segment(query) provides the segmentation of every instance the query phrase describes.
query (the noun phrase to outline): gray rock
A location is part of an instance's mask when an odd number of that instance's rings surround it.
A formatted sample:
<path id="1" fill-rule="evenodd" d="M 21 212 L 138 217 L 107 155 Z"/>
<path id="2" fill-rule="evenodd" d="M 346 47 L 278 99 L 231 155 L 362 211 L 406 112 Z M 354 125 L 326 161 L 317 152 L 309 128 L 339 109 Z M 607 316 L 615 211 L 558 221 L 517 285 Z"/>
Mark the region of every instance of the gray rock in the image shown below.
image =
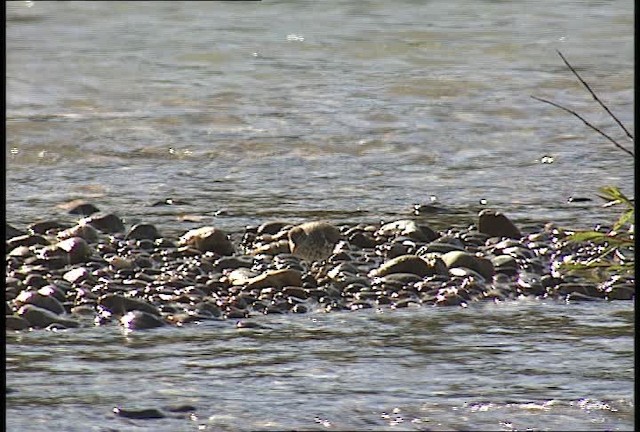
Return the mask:
<path id="1" fill-rule="evenodd" d="M 489 259 L 470 254 L 470 253 L 458 251 L 453 251 L 442 255 L 442 259 L 449 269 L 457 267 L 462 267 L 470 269 L 482 275 L 484 279 L 489 280 L 492 278 L 495 273 L 494 267 L 492 263 Z"/>
<path id="2" fill-rule="evenodd" d="M 383 264 L 378 268 L 371 271 L 369 275 L 373 277 L 385 276 L 394 273 L 410 273 L 422 277 L 445 273 L 447 272 L 446 267 L 440 258 L 434 256 L 424 257 L 420 257 L 416 255 L 403 255 L 392 259 Z"/>
<path id="3" fill-rule="evenodd" d="M 478 226 L 478 231 L 491 237 L 504 237 L 516 239 L 520 239 L 522 235 L 519 229 L 503 214 L 490 209 L 484 209 L 479 213 Z"/>
<path id="4" fill-rule="evenodd" d="M 120 323 L 126 328 L 132 330 L 140 330 L 156 328 L 164 326 L 165 322 L 158 316 L 139 310 L 136 310 L 129 312 L 120 318 Z"/>

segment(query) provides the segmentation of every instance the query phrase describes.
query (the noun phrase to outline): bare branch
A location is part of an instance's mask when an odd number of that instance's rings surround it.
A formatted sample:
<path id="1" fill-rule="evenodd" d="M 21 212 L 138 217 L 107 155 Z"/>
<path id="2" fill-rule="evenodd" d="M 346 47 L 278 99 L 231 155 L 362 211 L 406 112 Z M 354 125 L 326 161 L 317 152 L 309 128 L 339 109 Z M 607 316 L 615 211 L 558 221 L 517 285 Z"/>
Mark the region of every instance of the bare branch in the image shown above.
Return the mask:
<path id="1" fill-rule="evenodd" d="M 556 50 L 560 57 L 561 57 L 565 64 L 573 73 L 588 91 L 592 95 L 593 99 L 597 101 L 601 106 L 613 119 L 624 131 L 631 140 L 635 140 L 633 136 L 626 128 L 622 123 L 609 109 L 598 97 L 594 91 L 590 87 L 581 77 L 564 56 L 559 50 Z"/>
<path id="2" fill-rule="evenodd" d="M 621 145 L 615 140 L 598 128 L 590 123 L 576 112 L 570 109 L 551 101 L 534 96 L 531 96 L 532 98 L 545 103 L 552 105 L 565 111 L 575 116 L 583 122 L 584 124 L 597 132 L 613 143 L 615 146 L 629 154 L 635 158 L 635 154 Z"/>

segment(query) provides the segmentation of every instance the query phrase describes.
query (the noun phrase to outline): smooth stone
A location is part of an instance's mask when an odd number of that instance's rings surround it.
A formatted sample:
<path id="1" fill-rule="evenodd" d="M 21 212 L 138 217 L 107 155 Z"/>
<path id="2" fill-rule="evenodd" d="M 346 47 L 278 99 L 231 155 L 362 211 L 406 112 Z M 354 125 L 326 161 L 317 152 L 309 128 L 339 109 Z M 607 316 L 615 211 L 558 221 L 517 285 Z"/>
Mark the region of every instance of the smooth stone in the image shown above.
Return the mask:
<path id="1" fill-rule="evenodd" d="M 407 219 L 408 220 L 400 220 L 386 224 L 380 227 L 377 234 L 387 237 L 396 236 L 405 236 L 417 241 L 424 242 L 431 242 L 437 238 L 437 234 L 430 228 L 426 226 L 419 226 L 415 221 Z"/>
<path id="2" fill-rule="evenodd" d="M 213 252 L 222 255 L 232 255 L 235 250 L 233 245 L 224 231 L 211 226 L 207 226 L 191 230 L 184 234 L 180 239 L 179 244 L 184 246 L 185 245 L 192 247 L 202 252 Z"/>
<path id="3" fill-rule="evenodd" d="M 73 237 L 62 241 L 61 241 L 53 245 L 43 248 L 41 253 L 43 257 L 50 258 L 62 258 L 66 260 L 68 264 L 75 264 L 84 262 L 91 256 L 93 252 L 91 248 L 85 240 L 79 237 Z"/>
<path id="4" fill-rule="evenodd" d="M 8 254 L 9 256 L 14 257 L 21 257 L 23 258 L 34 255 L 34 253 L 30 247 L 26 246 L 20 246 L 13 248 Z"/>
<path id="5" fill-rule="evenodd" d="M 6 228 L 5 232 L 6 240 L 8 240 L 15 237 L 21 236 L 26 234 L 26 232 L 21 230 L 14 227 L 8 223 L 6 223 Z"/>
<path id="6" fill-rule="evenodd" d="M 302 286 L 302 272 L 294 269 L 282 269 L 280 270 L 268 270 L 262 274 L 248 280 L 245 286 L 246 290 L 265 288 L 269 287 L 280 288 L 287 286 L 295 286 L 297 287 Z"/>
<path id="7" fill-rule="evenodd" d="M 420 256 L 430 253 L 442 253 L 442 254 L 454 251 L 464 251 L 464 247 L 456 244 L 435 241 L 423 246 L 418 250 L 416 254 Z"/>
<path id="8" fill-rule="evenodd" d="M 621 283 L 612 285 L 606 289 L 606 298 L 609 300 L 633 300 L 635 296 L 635 283 L 631 286 L 627 284 Z"/>
<path id="9" fill-rule="evenodd" d="M 45 328 L 50 325 L 55 323 L 64 325 L 66 327 L 78 327 L 79 323 L 73 320 L 65 318 L 46 309 L 30 304 L 26 304 L 18 310 L 17 314 L 27 320 L 30 324 L 30 326 L 37 328 Z"/>
<path id="10" fill-rule="evenodd" d="M 281 221 L 271 221 L 261 224 L 257 229 L 257 234 L 260 235 L 268 234 L 271 235 L 275 235 L 282 231 L 286 227 L 291 225 L 287 222 Z"/>
<path id="11" fill-rule="evenodd" d="M 63 230 L 69 228 L 69 224 L 64 224 L 57 221 L 40 221 L 42 222 L 37 222 L 29 225 L 28 228 L 32 233 L 37 234 L 45 234 L 51 230 Z"/>
<path id="12" fill-rule="evenodd" d="M 370 248 L 374 248 L 378 245 L 375 239 L 370 233 L 360 232 L 355 232 L 349 236 L 348 240 L 350 244 L 363 249 Z"/>
<path id="13" fill-rule="evenodd" d="M 478 231 L 491 237 L 504 237 L 516 239 L 520 239 L 523 235 L 520 231 L 503 213 L 489 209 L 483 209 L 478 216 Z"/>
<path id="14" fill-rule="evenodd" d="M 392 259 L 383 264 L 369 273 L 369 277 L 379 277 L 394 273 L 411 273 L 423 277 L 438 274 L 447 273 L 447 268 L 443 261 L 438 257 L 433 256 L 425 257 L 420 257 L 416 255 L 403 255 Z"/>
<path id="15" fill-rule="evenodd" d="M 78 215 L 86 217 L 99 212 L 100 210 L 94 205 L 90 203 L 82 201 L 78 201 L 67 204 L 68 212 L 70 214 Z"/>
<path id="16" fill-rule="evenodd" d="M 160 410 L 154 408 L 144 409 L 127 409 L 120 407 L 113 408 L 113 413 L 118 416 L 130 419 L 144 420 L 151 419 L 158 419 L 166 417 Z"/>
<path id="17" fill-rule="evenodd" d="M 327 259 L 333 252 L 336 245 L 342 236 L 338 228 L 328 222 L 315 221 L 301 224 L 290 229 L 288 233 L 289 245 L 291 254 L 306 261 L 319 261 Z"/>
<path id="18" fill-rule="evenodd" d="M 41 235 L 37 234 L 25 234 L 10 238 L 6 242 L 7 246 L 7 250 L 11 250 L 19 246 L 24 246 L 28 247 L 36 245 L 43 245 L 45 246 L 50 244 L 49 240 Z"/>
<path id="19" fill-rule="evenodd" d="M 601 298 L 605 298 L 605 292 L 601 291 L 597 286 L 588 284 L 570 283 L 562 283 L 557 285 L 555 291 L 557 295 L 565 296 L 570 294 L 577 293 L 585 295 L 590 297 Z"/>
<path id="20" fill-rule="evenodd" d="M 46 296 L 52 297 L 62 303 L 62 302 L 66 301 L 66 292 L 62 288 L 58 286 L 53 284 L 49 284 L 42 287 L 37 290 L 37 293 L 41 295 Z"/>
<path id="21" fill-rule="evenodd" d="M 134 310 L 129 312 L 128 312 L 120 318 L 120 323 L 126 328 L 132 330 L 140 330 L 156 328 L 164 326 L 165 322 L 160 318 L 153 314 L 139 310 Z"/>
<path id="22" fill-rule="evenodd" d="M 510 268 L 517 269 L 518 265 L 516 259 L 509 255 L 497 255 L 499 256 L 492 257 L 491 260 L 495 269 L 499 269 Z"/>
<path id="23" fill-rule="evenodd" d="M 282 254 L 290 252 L 290 248 L 289 241 L 285 239 L 277 241 L 268 243 L 260 246 L 256 248 L 252 251 L 252 255 L 265 254 L 270 255 L 274 255 Z"/>
<path id="24" fill-rule="evenodd" d="M 214 262 L 213 265 L 214 269 L 219 272 L 228 269 L 234 270 L 240 268 L 251 268 L 253 264 L 253 260 L 249 257 L 227 256 L 223 256 Z"/>
<path id="25" fill-rule="evenodd" d="M 125 231 L 125 227 L 124 224 L 120 218 L 114 214 L 106 214 L 98 213 L 84 218 L 79 221 L 79 224 L 87 224 L 104 233 L 110 234 L 121 233 Z"/>
<path id="26" fill-rule="evenodd" d="M 5 323 L 6 327 L 6 330 L 18 330 L 16 331 L 27 329 L 32 325 L 24 318 L 19 316 L 11 315 L 6 315 L 6 319 Z"/>
<path id="27" fill-rule="evenodd" d="M 13 300 L 18 307 L 29 304 L 45 309 L 56 314 L 61 314 L 65 312 L 65 310 L 61 302 L 52 296 L 47 296 L 34 291 L 23 291 Z"/>
<path id="28" fill-rule="evenodd" d="M 73 284 L 76 284 L 88 279 L 91 277 L 91 272 L 85 267 L 80 267 L 69 270 L 61 276 L 65 280 Z"/>
<path id="29" fill-rule="evenodd" d="M 98 298 L 98 305 L 110 311 L 114 315 L 123 315 L 127 312 L 134 311 L 139 311 L 154 315 L 159 316 L 160 312 L 156 306 L 139 299 L 131 298 L 116 294 L 106 294 Z"/>
<path id="30" fill-rule="evenodd" d="M 141 223 L 133 226 L 126 235 L 125 239 L 129 240 L 130 239 L 141 240 L 145 239 L 150 240 L 155 240 L 162 237 L 158 230 L 154 225 Z"/>
<path id="31" fill-rule="evenodd" d="M 95 306 L 94 305 L 86 304 L 82 304 L 71 308 L 70 312 L 73 316 L 74 315 L 82 317 L 95 316 L 96 314 Z"/>
<path id="32" fill-rule="evenodd" d="M 57 236 L 59 240 L 63 240 L 68 239 L 74 237 L 79 237 L 84 239 L 89 243 L 94 243 L 98 241 L 99 237 L 98 232 L 95 228 L 90 225 L 84 224 L 79 224 L 74 226 L 63 231 L 60 231 Z"/>
<path id="33" fill-rule="evenodd" d="M 467 252 L 457 251 L 452 251 L 442 255 L 441 258 L 450 270 L 455 267 L 464 267 L 472 270 L 480 274 L 484 279 L 489 280 L 492 278 L 495 273 L 494 267 L 492 263 L 489 259 L 474 255 Z"/>

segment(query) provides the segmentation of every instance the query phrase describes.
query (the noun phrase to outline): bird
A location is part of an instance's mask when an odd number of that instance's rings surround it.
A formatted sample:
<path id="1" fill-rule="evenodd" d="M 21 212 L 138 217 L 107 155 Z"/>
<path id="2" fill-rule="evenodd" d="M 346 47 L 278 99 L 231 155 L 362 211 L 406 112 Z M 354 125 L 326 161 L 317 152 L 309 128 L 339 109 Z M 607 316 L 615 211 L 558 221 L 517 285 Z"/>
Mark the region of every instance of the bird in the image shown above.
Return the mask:
<path id="1" fill-rule="evenodd" d="M 288 233 L 289 246 L 291 254 L 303 260 L 308 262 L 325 260 L 332 254 L 335 247 L 342 236 L 338 228 L 329 223 L 320 221 L 313 221 L 304 223 L 291 228 Z"/>

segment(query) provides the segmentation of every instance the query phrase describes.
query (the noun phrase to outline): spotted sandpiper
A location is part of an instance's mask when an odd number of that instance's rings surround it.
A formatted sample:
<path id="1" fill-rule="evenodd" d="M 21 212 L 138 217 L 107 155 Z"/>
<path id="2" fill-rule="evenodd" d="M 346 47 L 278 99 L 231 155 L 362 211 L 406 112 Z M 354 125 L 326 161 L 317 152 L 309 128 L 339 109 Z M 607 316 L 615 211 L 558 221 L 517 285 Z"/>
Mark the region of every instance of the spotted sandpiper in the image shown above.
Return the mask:
<path id="1" fill-rule="evenodd" d="M 291 228 L 288 234 L 290 251 L 294 255 L 308 262 L 325 260 L 332 254 L 335 246 L 341 237 L 340 231 L 334 226 L 325 222 L 308 222 Z"/>

